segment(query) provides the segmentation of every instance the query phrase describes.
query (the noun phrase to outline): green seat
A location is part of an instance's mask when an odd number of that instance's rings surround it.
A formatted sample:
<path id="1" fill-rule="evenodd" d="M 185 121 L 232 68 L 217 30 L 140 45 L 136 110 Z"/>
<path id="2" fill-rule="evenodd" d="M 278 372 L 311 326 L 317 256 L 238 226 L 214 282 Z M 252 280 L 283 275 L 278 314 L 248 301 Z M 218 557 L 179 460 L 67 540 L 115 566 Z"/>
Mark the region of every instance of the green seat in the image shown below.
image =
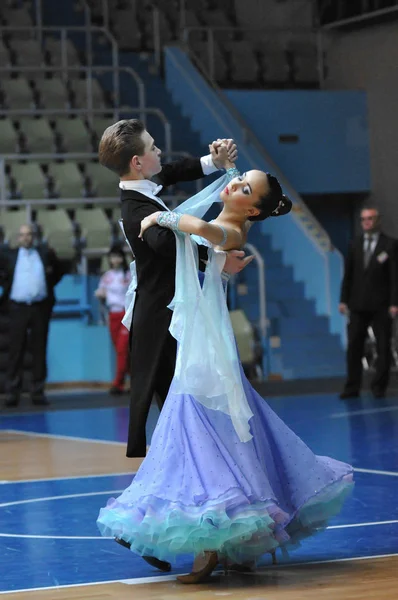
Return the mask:
<path id="1" fill-rule="evenodd" d="M 75 237 L 72 223 L 65 210 L 58 208 L 54 210 L 41 209 L 37 212 L 36 221 L 40 226 L 43 238 L 56 252 L 59 258 L 64 259 L 72 259 L 75 255 Z"/>
<path id="2" fill-rule="evenodd" d="M 26 145 L 29 152 L 34 153 L 52 153 L 55 149 L 54 134 L 47 119 L 43 118 L 36 119 L 32 118 L 23 118 L 19 120 L 20 125 L 20 129 L 27 139 L 27 143 Z"/>
<path id="3" fill-rule="evenodd" d="M 87 79 L 75 79 L 72 83 L 71 87 L 74 94 L 74 104 L 75 108 L 80 108 L 84 109 L 88 106 L 87 91 Z M 99 109 L 105 107 L 104 96 L 103 91 L 97 79 L 93 76 L 91 84 L 93 104 L 93 108 Z"/>
<path id="4" fill-rule="evenodd" d="M 33 199 L 44 199 L 48 197 L 47 190 L 47 181 L 39 163 L 35 162 L 19 163 L 12 162 L 11 165 L 11 170 L 12 176 L 15 180 L 16 184 L 16 188 L 21 194 L 22 198 L 30 200 Z"/>
<path id="5" fill-rule="evenodd" d="M 37 67 L 37 70 L 30 70 L 29 72 L 25 72 L 25 76 L 30 80 L 34 80 L 44 75 L 43 66 L 45 66 L 43 54 L 39 42 L 31 39 L 21 40 L 13 39 L 11 45 L 12 49 L 15 53 L 17 65 L 23 67 Z"/>
<path id="6" fill-rule="evenodd" d="M 229 312 L 230 315 L 232 326 L 237 344 L 242 364 L 253 364 L 255 361 L 255 343 L 252 326 L 248 320 L 245 314 L 242 310 L 237 310 Z"/>
<path id="7" fill-rule="evenodd" d="M 118 186 L 119 180 L 118 176 L 103 166 L 96 162 L 85 163 L 85 171 L 91 182 L 91 189 L 97 197 L 104 198 L 110 197 L 111 198 L 118 198 L 120 194 Z"/>
<path id="8" fill-rule="evenodd" d="M 91 127 L 92 131 L 95 133 L 98 143 L 101 138 L 106 128 L 113 124 L 115 122 L 113 118 L 111 117 L 95 117 L 93 120 Z"/>
<path id="9" fill-rule="evenodd" d="M 69 119 L 67 118 L 57 118 L 56 123 L 56 129 L 62 138 L 62 144 L 64 151 L 79 153 L 92 152 L 91 137 L 82 119 L 78 118 Z"/>
<path id="10" fill-rule="evenodd" d="M 74 161 L 67 161 L 69 162 L 57 163 L 51 163 L 49 166 L 49 174 L 54 178 L 56 191 L 61 198 L 81 198 L 84 194 L 84 183 L 82 174 L 77 165 Z"/>
<path id="11" fill-rule="evenodd" d="M 52 37 L 53 36 L 48 36 L 45 41 L 45 49 L 49 52 L 51 64 L 55 66 L 62 66 L 63 62 L 62 49 L 62 44 L 60 36 Z M 76 48 L 70 39 L 66 39 L 66 48 L 67 66 L 81 66 L 81 62 Z M 78 71 L 65 72 L 67 79 L 76 78 L 81 75 Z M 57 72 L 58 76 L 62 73 L 61 72 Z"/>
<path id="12" fill-rule="evenodd" d="M 32 90 L 26 78 L 20 78 L 16 79 L 2 80 L 2 87 L 5 93 L 6 103 L 9 109 L 32 109 L 35 105 Z"/>
<path id="13" fill-rule="evenodd" d="M 9 67 L 11 63 L 11 60 L 10 55 L 8 50 L 4 45 L 2 41 L 0 39 L 0 67 Z M 4 72 L 3 75 L 4 77 Z"/>
<path id="14" fill-rule="evenodd" d="M 103 252 L 109 248 L 111 241 L 111 225 L 103 210 L 99 208 L 88 209 L 84 208 L 75 210 L 75 222 L 80 225 L 82 236 L 85 241 L 86 248 L 96 255 L 102 255 Z"/>
<path id="15" fill-rule="evenodd" d="M 40 103 L 44 108 L 61 109 L 68 108 L 69 106 L 68 93 L 64 83 L 59 77 L 52 79 L 45 79 L 41 81 L 39 87 L 38 85 L 40 96 Z"/>
<path id="16" fill-rule="evenodd" d="M 11 120 L 7 118 L 8 119 L 0 119 L 0 154 L 13 154 L 18 152 L 18 135 L 16 129 L 15 129 Z"/>
<path id="17" fill-rule="evenodd" d="M 25 209 L 9 210 L 2 208 L 0 211 L 0 222 L 3 229 L 5 235 L 5 239 L 9 244 L 11 246 L 15 246 L 17 242 L 17 238 L 19 231 L 20 227 L 28 223 L 27 213 Z"/>

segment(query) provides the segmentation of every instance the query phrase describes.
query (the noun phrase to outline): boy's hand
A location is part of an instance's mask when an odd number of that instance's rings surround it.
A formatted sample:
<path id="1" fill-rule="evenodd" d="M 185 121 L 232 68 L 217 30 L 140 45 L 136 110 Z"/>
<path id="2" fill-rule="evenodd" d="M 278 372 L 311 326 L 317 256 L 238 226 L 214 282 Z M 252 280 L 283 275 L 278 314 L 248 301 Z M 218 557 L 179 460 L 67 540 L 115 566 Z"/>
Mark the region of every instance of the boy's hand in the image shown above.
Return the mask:
<path id="1" fill-rule="evenodd" d="M 227 251 L 227 255 L 224 267 L 224 271 L 231 275 L 234 275 L 242 271 L 254 258 L 254 256 L 249 256 L 245 257 L 245 251 L 232 250 L 228 252 Z"/>

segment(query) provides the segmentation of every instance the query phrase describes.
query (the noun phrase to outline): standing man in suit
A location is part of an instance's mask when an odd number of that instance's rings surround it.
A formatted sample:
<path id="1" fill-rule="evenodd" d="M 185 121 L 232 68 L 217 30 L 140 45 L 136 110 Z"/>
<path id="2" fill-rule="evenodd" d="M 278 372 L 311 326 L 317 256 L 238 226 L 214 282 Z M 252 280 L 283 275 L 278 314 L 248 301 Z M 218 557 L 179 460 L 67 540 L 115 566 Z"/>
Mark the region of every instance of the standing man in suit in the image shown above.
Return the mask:
<path id="1" fill-rule="evenodd" d="M 376 208 L 367 208 L 361 211 L 362 234 L 355 240 L 350 249 L 346 261 L 339 308 L 341 314 L 345 314 L 349 316 L 348 333 L 347 366 L 347 378 L 344 389 L 340 396 L 341 399 L 358 398 L 360 393 L 362 374 L 362 360 L 368 327 L 372 326 L 377 341 L 377 358 L 376 369 L 371 385 L 374 398 L 384 398 L 389 380 L 391 360 L 391 347 L 392 319 L 398 315 L 398 266 L 396 241 L 382 233 L 380 229 L 380 215 Z"/>
<path id="2" fill-rule="evenodd" d="M 151 227 L 145 232 L 143 240 L 139 239 L 141 221 L 147 216 L 160 210 L 169 210 L 157 195 L 164 186 L 172 185 L 180 181 L 189 181 L 201 178 L 223 167 L 217 163 L 216 148 L 212 146 L 212 155 L 200 158 L 188 158 L 161 166 L 161 151 L 157 148 L 154 140 L 139 120 L 131 119 L 117 122 L 105 130 L 99 145 L 99 159 L 101 164 L 119 175 L 121 192 L 121 211 L 125 233 L 135 257 L 137 272 L 137 290 L 130 336 L 131 386 L 130 413 L 127 452 L 127 457 L 144 457 L 146 453 L 146 436 L 145 427 L 153 395 L 157 395 L 159 409 L 163 406 L 174 374 L 176 355 L 176 342 L 169 332 L 172 313 L 168 307 L 174 295 L 175 285 L 176 248 L 174 232 L 158 226 Z M 244 259 L 244 253 L 235 251 L 228 255 L 225 268 L 228 273 L 238 273 L 251 258 Z M 207 257 L 207 248 L 198 245 L 202 268 Z M 236 147 L 230 139 L 228 145 L 230 158 L 236 159 Z M 158 184 L 150 180 L 157 175 Z"/>
<path id="3" fill-rule="evenodd" d="M 45 247 L 33 248 L 33 233 L 30 225 L 22 225 L 19 231 L 18 243 L 19 248 L 3 250 L 0 257 L 0 284 L 3 290 L 2 299 L 8 303 L 10 332 L 8 362 L 6 380 L 6 407 L 18 406 L 22 387 L 23 362 L 28 332 L 31 337 L 33 361 L 32 369 L 31 398 L 34 405 L 47 405 L 48 401 L 44 394 L 44 389 L 47 372 L 46 356 L 49 322 L 55 301 L 54 286 L 60 281 L 62 274 L 60 264 L 53 250 Z"/>

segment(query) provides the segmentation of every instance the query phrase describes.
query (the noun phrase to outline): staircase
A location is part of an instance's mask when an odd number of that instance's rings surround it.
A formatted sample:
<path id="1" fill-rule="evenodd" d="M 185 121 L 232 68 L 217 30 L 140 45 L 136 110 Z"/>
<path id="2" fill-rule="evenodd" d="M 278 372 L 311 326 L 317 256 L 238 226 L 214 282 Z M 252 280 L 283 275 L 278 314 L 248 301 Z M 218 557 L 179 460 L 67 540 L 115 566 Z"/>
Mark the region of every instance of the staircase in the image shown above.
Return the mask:
<path id="1" fill-rule="evenodd" d="M 281 251 L 273 249 L 270 236 L 262 233 L 260 227 L 254 226 L 250 233 L 250 241 L 259 251 L 264 258 L 266 267 L 266 284 L 268 335 L 270 341 L 269 372 L 287 379 L 314 378 L 342 376 L 344 372 L 344 354 L 339 336 L 331 334 L 329 328 L 329 319 L 325 316 L 317 315 L 314 301 L 306 298 L 303 281 L 295 281 L 293 268 L 284 264 Z M 256 269 L 253 264 L 237 277 L 236 307 L 244 311 L 251 322 L 256 323 L 259 319 L 258 292 L 258 279 Z"/>

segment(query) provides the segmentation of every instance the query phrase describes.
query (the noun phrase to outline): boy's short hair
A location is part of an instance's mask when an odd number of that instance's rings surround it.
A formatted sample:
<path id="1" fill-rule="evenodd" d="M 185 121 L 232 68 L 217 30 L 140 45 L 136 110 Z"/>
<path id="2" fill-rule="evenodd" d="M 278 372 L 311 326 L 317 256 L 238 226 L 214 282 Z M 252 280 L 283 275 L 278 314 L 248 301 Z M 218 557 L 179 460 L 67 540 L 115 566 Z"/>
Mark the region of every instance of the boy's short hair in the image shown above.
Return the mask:
<path id="1" fill-rule="evenodd" d="M 121 120 L 111 125 L 104 131 L 99 144 L 99 163 L 116 173 L 121 177 L 130 173 L 130 161 L 134 155 L 143 156 L 145 149 L 145 145 L 141 138 L 142 133 L 145 131 L 145 125 L 139 119 L 130 119 L 126 120 Z"/>

